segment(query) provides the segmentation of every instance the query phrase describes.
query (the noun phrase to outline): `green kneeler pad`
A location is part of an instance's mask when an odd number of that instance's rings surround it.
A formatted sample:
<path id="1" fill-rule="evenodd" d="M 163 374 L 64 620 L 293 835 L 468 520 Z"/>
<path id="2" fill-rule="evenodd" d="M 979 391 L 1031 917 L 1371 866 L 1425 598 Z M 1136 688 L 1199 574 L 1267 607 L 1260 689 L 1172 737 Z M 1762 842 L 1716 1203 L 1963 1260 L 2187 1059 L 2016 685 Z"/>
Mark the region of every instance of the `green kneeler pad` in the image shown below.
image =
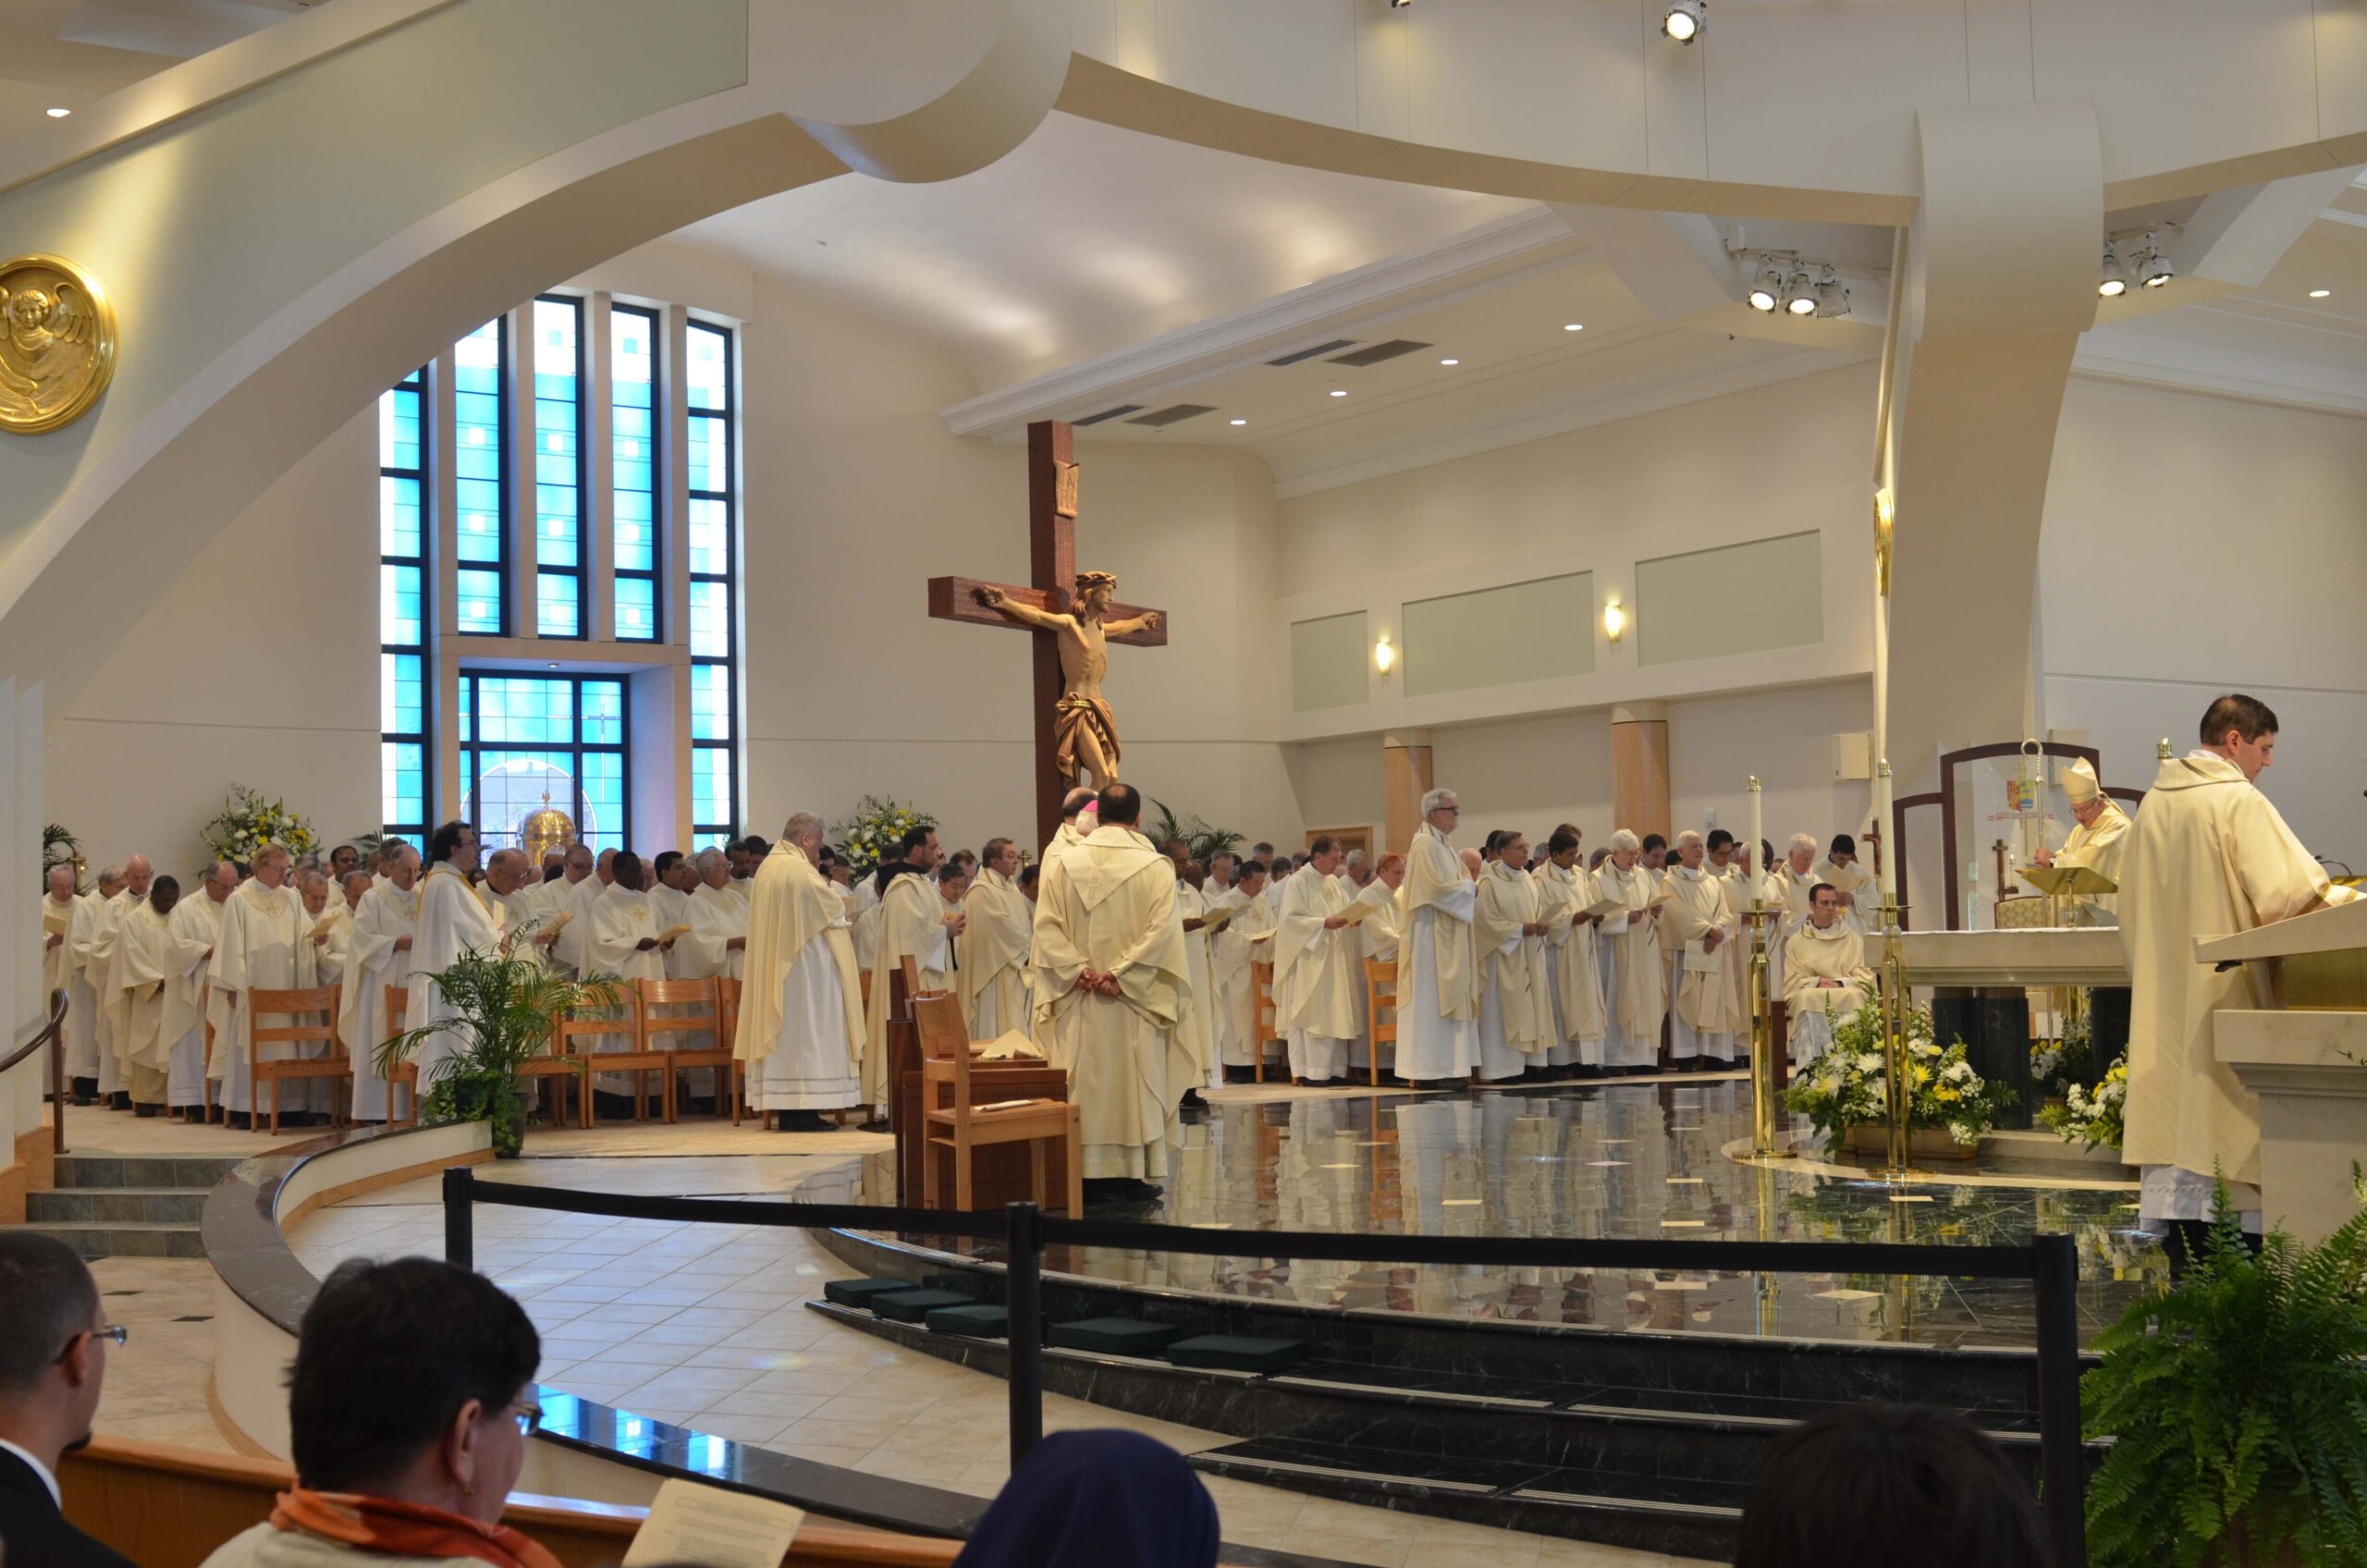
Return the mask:
<path id="1" fill-rule="evenodd" d="M 971 1298 L 954 1292 L 908 1288 L 904 1290 L 877 1293 L 868 1302 L 869 1308 L 877 1317 L 901 1322 L 916 1324 L 923 1323 L 931 1311 L 975 1305 Z"/>
<path id="2" fill-rule="evenodd" d="M 932 1331 L 979 1338 L 1001 1338 L 1007 1335 L 1007 1312 L 1003 1306 L 980 1304 L 939 1308 L 926 1313 L 926 1326 Z"/>
<path id="3" fill-rule="evenodd" d="M 824 1287 L 825 1299 L 833 1304 L 856 1308 L 866 1308 L 874 1296 L 886 1292 L 906 1291 L 915 1288 L 911 1280 L 888 1278 L 863 1278 L 859 1279 L 827 1281 Z"/>
<path id="4" fill-rule="evenodd" d="M 1178 1366 L 1266 1374 L 1285 1369 L 1305 1357 L 1304 1342 L 1258 1337 L 1226 1335 L 1209 1335 L 1177 1341 L 1165 1351 L 1168 1361 Z"/>
<path id="5" fill-rule="evenodd" d="M 1112 1316 L 1050 1325 L 1046 1331 L 1046 1343 L 1051 1347 L 1153 1358 L 1184 1336 L 1183 1329 Z"/>

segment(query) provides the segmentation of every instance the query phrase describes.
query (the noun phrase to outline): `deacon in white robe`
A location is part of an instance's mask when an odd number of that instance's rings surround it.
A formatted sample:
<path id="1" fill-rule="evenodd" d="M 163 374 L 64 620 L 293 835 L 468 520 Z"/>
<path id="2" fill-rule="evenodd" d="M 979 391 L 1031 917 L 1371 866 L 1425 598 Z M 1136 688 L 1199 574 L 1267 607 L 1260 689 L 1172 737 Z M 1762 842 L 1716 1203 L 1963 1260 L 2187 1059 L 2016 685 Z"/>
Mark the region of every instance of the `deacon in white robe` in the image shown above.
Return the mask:
<path id="1" fill-rule="evenodd" d="M 205 946 L 173 923 L 172 916 L 180 893 L 176 878 L 155 877 L 149 899 L 126 913 L 119 926 L 112 984 L 119 988 L 122 1035 L 136 1114 L 145 1118 L 159 1114 L 167 1105 L 167 1072 L 172 1047 L 197 1022 Z"/>
<path id="2" fill-rule="evenodd" d="M 1662 927 L 1670 950 L 1670 972 L 1674 1002 L 1671 1033 L 1672 1058 L 1678 1062 L 1733 1062 L 1739 1013 L 1730 968 L 1737 925 L 1728 906 L 1723 879 L 1705 867 L 1705 840 L 1699 832 L 1688 829 L 1677 837 L 1678 864 L 1668 870 Z"/>
<path id="3" fill-rule="evenodd" d="M 1310 861 L 1287 879 L 1272 944 L 1277 1028 L 1285 1039 L 1294 1080 L 1302 1084 L 1329 1085 L 1345 1077 L 1349 1044 L 1356 1037 L 1355 998 L 1361 990 L 1360 942 L 1344 913 L 1352 900 L 1341 888 L 1336 874 L 1343 854 L 1337 840 L 1319 835 L 1310 847 Z"/>
<path id="4" fill-rule="evenodd" d="M 1029 1023 L 1025 980 L 1036 910 L 1012 881 L 1021 868 L 1018 846 L 1007 838 L 995 838 L 985 845 L 978 873 L 964 900 L 965 923 L 956 941 L 960 991 L 973 1040 L 990 1041 L 1012 1030 L 1027 1031 Z"/>
<path id="5" fill-rule="evenodd" d="M 668 925 L 660 917 L 644 888 L 646 868 L 632 851 L 619 851 L 611 861 L 612 880 L 592 906 L 585 956 L 595 973 L 613 976 L 622 983 L 619 991 L 629 992 L 642 980 L 665 980 Z M 629 1072 L 595 1073 L 595 1087 L 600 1093 L 630 1097 L 641 1091 L 644 1082 L 640 1074 Z M 629 1032 L 592 1036 L 586 1044 L 594 1054 L 634 1049 L 634 1038 Z M 622 1011 L 629 1014 L 632 1004 L 625 998 Z"/>
<path id="6" fill-rule="evenodd" d="M 379 1046 L 396 1032 L 385 1001 L 388 987 L 399 988 L 405 996 L 406 1028 L 421 900 L 419 856 L 404 842 L 383 887 L 373 885 L 353 914 L 340 1028 L 353 1064 L 352 1115 L 357 1122 L 382 1122 L 410 1117 L 410 1089 L 391 1085 L 375 1060 Z"/>
<path id="7" fill-rule="evenodd" d="M 221 926 L 222 906 L 241 882 L 236 866 L 227 861 L 215 862 L 201 884 L 202 896 L 183 897 L 173 907 L 172 923 L 175 937 L 200 949 L 200 958 L 192 973 L 191 994 L 196 1012 L 184 1032 L 169 1047 L 167 1104 L 177 1111 L 203 1113 L 209 1072 L 206 1008 L 208 998 L 207 974 Z"/>
<path id="8" fill-rule="evenodd" d="M 824 822 L 813 813 L 793 815 L 756 872 L 748 901 L 745 976 L 733 1054 L 745 1066 L 748 1104 L 772 1116 L 779 1131 L 828 1132 L 831 1124 L 819 1113 L 852 1106 L 862 1098 L 859 1078 L 865 1028 L 845 900 L 814 865 L 824 839 Z"/>
<path id="9" fill-rule="evenodd" d="M 1829 1049 L 1834 1023 L 1857 1011 L 1870 996 L 1875 979 L 1866 959 L 1864 937 L 1843 919 L 1837 891 L 1824 886 L 1816 895 L 1809 922 L 1791 935 L 1786 943 L 1784 999 L 1786 1006 L 1789 1055 L 1796 1065 L 1806 1066 Z"/>
<path id="10" fill-rule="evenodd" d="M 1407 871 L 1398 897 L 1405 917 L 1397 1012 L 1399 1076 L 1416 1083 L 1463 1080 L 1480 1063 L 1478 1023 L 1479 976 L 1473 925 L 1478 890 L 1447 837 L 1458 821 L 1460 809 L 1453 790 L 1433 790 L 1423 797 L 1424 824 L 1416 832 L 1407 854 Z"/>
<path id="11" fill-rule="evenodd" d="M 1543 1065 L 1553 1033 L 1552 990 L 1539 888 L 1527 870 L 1527 839 L 1517 834 L 1501 845 L 1476 888 L 1475 941 L 1482 986 L 1478 1019 L 1480 1047 L 1479 1075 L 1488 1082 L 1513 1081 Z"/>
<path id="12" fill-rule="evenodd" d="M 298 987 L 298 947 L 308 926 L 298 893 L 286 882 L 292 855 L 276 843 L 256 853 L 252 875 L 221 906 L 220 928 L 210 970 L 206 1016 L 214 1030 L 209 1075 L 222 1084 L 217 1099 L 234 1124 L 244 1125 L 255 1109 L 251 1069 L 254 1057 L 252 991 Z M 266 1060 L 293 1060 L 294 1046 L 278 1042 L 264 1047 Z M 282 1108 L 295 1102 L 288 1084 L 280 1088 Z M 275 1017 L 274 1026 L 288 1022 Z"/>
<path id="13" fill-rule="evenodd" d="M 433 979 L 467 951 L 490 954 L 497 950 L 503 932 L 499 912 L 467 876 L 477 868 L 480 851 L 473 827 L 453 821 L 437 827 L 430 837 L 428 871 L 418 888 L 406 1015 L 406 1031 L 424 1029 L 451 1020 L 458 1015 Z M 426 1038 L 410 1059 L 417 1067 L 419 1090 L 426 1094 L 452 1060 L 465 1053 L 470 1045 L 460 1030 L 447 1028 Z"/>
<path id="14" fill-rule="evenodd" d="M 2201 724 L 2201 749 L 2163 763 L 2136 815 L 2121 864 L 2120 931 L 2133 986 L 2123 1159 L 2141 1167 L 2140 1219 L 2171 1233 L 2173 1266 L 2201 1240 L 2200 1227 L 2211 1219 L 2214 1179 L 2224 1179 L 2247 1230 L 2259 1230 L 2260 1133 L 2258 1099 L 2215 1055 L 2215 1010 L 2267 1007 L 2249 966 L 2226 970 L 2193 961 L 2193 940 L 2248 930 L 2358 898 L 2357 890 L 2335 886 L 2253 781 L 2269 766 L 2279 727 L 2274 712 L 2252 697 L 2233 694 L 2214 701 Z"/>
<path id="15" fill-rule="evenodd" d="M 1622 828 L 1612 835 L 1609 858 L 1596 876 L 1598 901 L 1619 900 L 1620 911 L 1605 914 L 1599 931 L 1606 1006 L 1604 1060 L 1606 1067 L 1631 1072 L 1656 1069 L 1661 1031 L 1666 1013 L 1666 965 L 1662 958 L 1659 923 L 1661 892 L 1653 873 L 1642 864 L 1640 842 L 1634 832 Z"/>
<path id="16" fill-rule="evenodd" d="M 1349 1052 L 1352 1073 L 1361 1069 L 1369 1081 L 1373 1050 L 1381 1051 L 1383 1072 L 1395 1073 L 1396 1051 L 1394 1045 L 1374 1043 L 1374 1024 L 1380 1021 L 1371 1016 L 1369 979 L 1366 966 L 1376 961 L 1396 967 L 1401 962 L 1404 915 L 1397 896 L 1405 877 L 1406 857 L 1393 852 L 1381 856 L 1372 879 L 1360 889 L 1354 902 L 1369 907 L 1356 930 L 1358 955 L 1358 1035 Z M 1396 1010 L 1385 997 L 1381 1005 L 1393 1023 Z"/>
<path id="17" fill-rule="evenodd" d="M 1602 1067 L 1606 1023 L 1597 933 L 1600 919 L 1589 908 L 1597 901 L 1593 877 L 1580 865 L 1583 843 L 1576 829 L 1564 826 L 1548 840 L 1548 857 L 1534 869 L 1539 894 L 1539 918 L 1548 927 L 1547 946 L 1554 1028 L 1546 1055 L 1549 1068 L 1592 1070 Z"/>
<path id="18" fill-rule="evenodd" d="M 867 1026 L 862 1074 L 863 1102 L 875 1108 L 882 1119 L 889 1115 L 893 1096 L 887 1040 L 892 989 L 890 976 L 900 969 L 902 957 L 915 957 L 922 991 L 951 990 L 953 942 L 965 925 L 958 909 L 948 910 L 930 876 L 938 859 L 933 839 L 927 845 L 915 847 L 891 875 L 877 909 L 877 936 L 866 1015 Z"/>
<path id="19" fill-rule="evenodd" d="M 1043 876 L 1039 891 L 1034 983 L 1035 1003 L 1049 1037 L 1048 1060 L 1070 1073 L 1071 1097 L 1081 1109 L 1085 1180 L 1155 1184 L 1168 1173 L 1168 1118 L 1181 1093 L 1168 1084 L 1168 1035 L 1175 1025 L 1188 970 L 1179 922 L 1173 916 L 1175 881 L 1171 864 L 1131 831 L 1141 797 L 1129 786 L 1114 783 L 1101 793 L 1102 826 L 1066 851 Z"/>

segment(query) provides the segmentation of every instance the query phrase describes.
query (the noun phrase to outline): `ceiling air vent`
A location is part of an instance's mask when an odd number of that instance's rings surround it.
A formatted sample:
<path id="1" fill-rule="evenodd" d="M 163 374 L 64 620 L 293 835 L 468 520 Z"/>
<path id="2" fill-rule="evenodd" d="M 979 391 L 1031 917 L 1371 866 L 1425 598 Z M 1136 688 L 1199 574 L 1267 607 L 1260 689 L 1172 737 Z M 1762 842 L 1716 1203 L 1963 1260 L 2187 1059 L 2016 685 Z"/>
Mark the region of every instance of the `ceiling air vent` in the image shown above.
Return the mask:
<path id="1" fill-rule="evenodd" d="M 1355 339 L 1337 339 L 1305 349 L 1268 361 L 1269 366 L 1280 367 L 1327 355 L 1354 346 Z"/>
<path id="2" fill-rule="evenodd" d="M 1131 403 L 1117 406 L 1072 422 L 1072 427 L 1088 426 L 1140 411 L 1146 406 Z"/>
<path id="3" fill-rule="evenodd" d="M 1433 347 L 1430 343 L 1401 339 L 1395 339 L 1376 344 L 1331 359 L 1330 363 L 1360 367 L 1367 366 Z"/>
<path id="4" fill-rule="evenodd" d="M 1214 406 L 1190 403 L 1180 403 L 1129 420 L 1128 423 L 1143 426 L 1164 427 L 1212 411 Z"/>

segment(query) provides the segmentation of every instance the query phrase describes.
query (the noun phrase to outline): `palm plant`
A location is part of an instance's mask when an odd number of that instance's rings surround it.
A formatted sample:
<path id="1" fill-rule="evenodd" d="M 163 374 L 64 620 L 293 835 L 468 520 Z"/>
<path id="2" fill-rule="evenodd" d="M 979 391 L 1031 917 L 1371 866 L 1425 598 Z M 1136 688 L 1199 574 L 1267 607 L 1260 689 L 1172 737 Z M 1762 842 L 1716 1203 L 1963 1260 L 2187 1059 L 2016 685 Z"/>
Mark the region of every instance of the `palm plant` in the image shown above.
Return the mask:
<path id="1" fill-rule="evenodd" d="M 524 1119 L 517 1076 L 520 1067 L 546 1050 L 558 1019 L 571 1009 L 621 1007 L 623 989 L 618 977 L 604 974 L 577 979 L 509 950 L 522 930 L 491 951 L 464 950 L 448 967 L 427 976 L 450 1011 L 449 1016 L 392 1036 L 378 1046 L 373 1057 L 382 1075 L 417 1052 L 430 1039 L 448 1033 L 460 1036 L 461 1047 L 425 1086 L 419 1110 L 427 1124 L 484 1120 L 489 1123 L 496 1158 L 514 1158 L 522 1146 Z"/>
<path id="2" fill-rule="evenodd" d="M 2272 1232 L 2255 1259 L 2236 1226 L 2222 1185 L 2209 1241 L 2183 1280 L 2140 1302 L 2095 1341 L 2103 1361 L 2082 1383 L 2088 1435 L 2116 1439 L 2087 1490 L 2091 1561 L 2102 1568 L 2118 1564 L 2196 1568 L 2280 1562 L 2355 1568 L 2367 1563 L 2367 1212 L 2355 1217 L 2314 1247 Z"/>
<path id="3" fill-rule="evenodd" d="M 1150 836 L 1154 843 L 1161 845 L 1179 839 L 1187 843 L 1189 857 L 1205 864 L 1218 853 L 1234 851 L 1245 840 L 1245 836 L 1237 831 L 1213 827 L 1196 815 L 1188 814 L 1179 816 L 1164 802 L 1153 798 L 1159 815 Z"/>

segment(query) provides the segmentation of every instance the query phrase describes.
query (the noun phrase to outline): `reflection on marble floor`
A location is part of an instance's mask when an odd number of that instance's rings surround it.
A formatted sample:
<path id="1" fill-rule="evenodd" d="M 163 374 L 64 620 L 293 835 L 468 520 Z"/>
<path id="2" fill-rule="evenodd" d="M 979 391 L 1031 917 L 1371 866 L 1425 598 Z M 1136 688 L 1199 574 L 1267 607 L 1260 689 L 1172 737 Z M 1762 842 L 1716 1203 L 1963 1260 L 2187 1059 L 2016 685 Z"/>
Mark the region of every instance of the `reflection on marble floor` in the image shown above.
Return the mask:
<path id="1" fill-rule="evenodd" d="M 896 1346 L 810 1312 L 802 1304 L 848 1269 L 797 1231 L 722 1225 L 685 1225 L 481 1207 L 475 1212 L 477 1266 L 523 1303 L 544 1338 L 541 1379 L 552 1389 L 703 1433 L 879 1476 L 991 1497 L 1009 1473 L 1001 1446 L 1008 1391 L 1000 1379 Z M 1664 1568 L 1682 1560 L 1333 1501 L 1219 1476 L 1206 1476 L 1230 1542 L 1384 1568 Z M 846 1168 L 846 1158 L 651 1153 L 625 1158 L 526 1158 L 480 1171 L 486 1179 L 614 1192 L 775 1197 Z M 365 1195 L 311 1216 L 288 1238 L 300 1261 L 319 1275 L 347 1257 L 442 1253 L 442 1218 L 436 1182 L 423 1180 Z M 1045 1398 L 1048 1430 L 1119 1427 L 1144 1432 L 1186 1453 L 1235 1439 L 1056 1396 Z M 678 1135 L 648 1146 L 694 1151 L 700 1140 Z"/>
<path id="2" fill-rule="evenodd" d="M 1678 1081 L 1437 1096 L 1343 1096 L 1214 1106 L 1189 1124 L 1162 1203 L 1124 1217 L 1233 1231 L 1393 1231 L 1436 1235 L 2016 1244 L 2038 1231 L 2069 1231 L 2080 1245 L 2082 1332 L 2091 1337 L 2167 1270 L 2157 1244 L 2135 1230 L 2135 1186 L 2096 1181 L 2092 1168 L 1972 1183 L 1937 1177 L 1895 1188 L 1872 1179 L 1741 1165 L 1720 1151 L 1750 1132 L 1747 1083 Z M 1383 1266 L 1052 1248 L 1047 1268 L 1111 1280 L 1306 1305 L 1645 1329 L 2029 1348 L 2035 1334 L 2030 1287 L 2005 1280 L 1779 1276 L 1764 1293 L 1756 1276 Z M 859 1191 L 872 1201 L 890 1201 L 891 1170 L 877 1158 L 865 1160 Z M 997 1243 L 933 1243 L 999 1258 Z"/>

